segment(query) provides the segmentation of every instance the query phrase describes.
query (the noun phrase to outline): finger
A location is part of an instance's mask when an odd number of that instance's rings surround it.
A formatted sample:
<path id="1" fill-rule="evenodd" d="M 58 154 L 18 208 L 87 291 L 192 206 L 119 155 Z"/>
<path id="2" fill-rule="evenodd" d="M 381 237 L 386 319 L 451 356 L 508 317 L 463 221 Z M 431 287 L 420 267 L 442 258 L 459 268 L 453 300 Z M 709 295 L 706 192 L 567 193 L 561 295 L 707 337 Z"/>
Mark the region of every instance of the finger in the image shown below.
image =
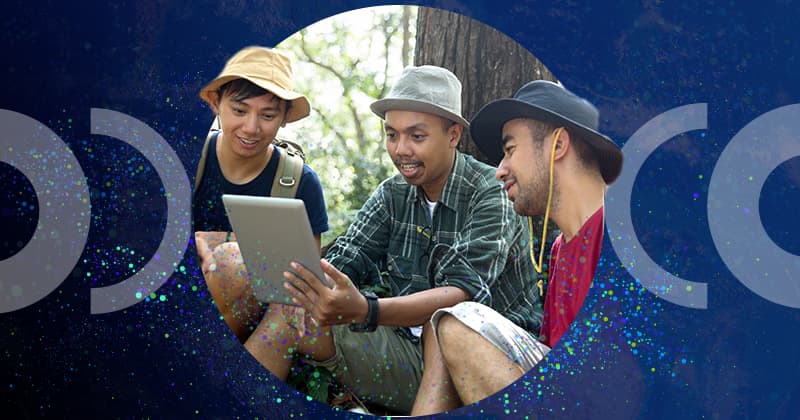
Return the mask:
<path id="1" fill-rule="evenodd" d="M 300 263 L 296 261 L 292 261 L 290 265 L 296 276 L 303 280 L 306 284 L 317 292 L 319 292 L 320 288 L 324 288 L 325 284 L 312 272 Z"/>
<path id="2" fill-rule="evenodd" d="M 283 285 L 284 289 L 292 296 L 292 300 L 295 304 L 304 308 L 311 312 L 314 306 L 314 302 L 304 293 L 294 285 L 286 281 Z"/>
<path id="3" fill-rule="evenodd" d="M 320 261 L 323 271 L 334 284 L 338 286 L 349 287 L 351 283 L 349 277 L 340 271 L 335 267 L 324 259 L 321 259 Z"/>
<path id="4" fill-rule="evenodd" d="M 288 284 L 300 293 L 307 297 L 314 304 L 318 299 L 319 296 L 313 288 L 308 285 L 308 283 L 294 273 L 289 271 L 283 273 L 284 277 L 287 281 Z"/>

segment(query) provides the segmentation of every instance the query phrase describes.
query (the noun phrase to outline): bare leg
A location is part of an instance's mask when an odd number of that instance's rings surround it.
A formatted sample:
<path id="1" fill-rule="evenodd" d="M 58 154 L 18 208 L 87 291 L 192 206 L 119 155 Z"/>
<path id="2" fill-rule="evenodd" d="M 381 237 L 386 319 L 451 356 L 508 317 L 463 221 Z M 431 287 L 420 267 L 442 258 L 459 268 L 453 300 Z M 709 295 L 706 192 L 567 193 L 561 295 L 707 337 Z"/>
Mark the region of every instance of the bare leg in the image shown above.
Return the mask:
<path id="1" fill-rule="evenodd" d="M 423 329 L 423 349 L 424 371 L 416 398 L 410 414 L 413 416 L 430 415 L 457 408 L 462 405 L 448 372 L 432 327 L 430 323 L 426 323 Z"/>
<path id="2" fill-rule="evenodd" d="M 286 381 L 293 358 L 296 353 L 308 356 L 315 360 L 320 361 L 329 359 L 335 355 L 335 350 L 331 327 L 318 327 L 310 322 L 310 318 L 306 317 L 303 309 L 287 305 L 271 304 L 265 314 L 262 320 L 244 344 L 245 348 L 263 365 L 280 379 Z"/>
<path id="3" fill-rule="evenodd" d="M 523 369 L 511 360 L 495 346 L 451 315 L 447 314 L 440 318 L 437 330 L 441 352 L 444 358 L 454 385 L 461 400 L 465 405 L 469 405 L 496 393 L 521 377 L 524 373 Z"/>
<path id="4" fill-rule="evenodd" d="M 224 320 L 240 341 L 244 341 L 250 334 L 253 328 L 261 318 L 263 311 L 254 295 L 253 290 L 247 278 L 247 273 L 237 243 L 233 242 L 226 242 L 216 247 L 213 252 L 212 257 L 213 270 L 209 270 L 206 274 L 206 283 L 213 298 Z"/>

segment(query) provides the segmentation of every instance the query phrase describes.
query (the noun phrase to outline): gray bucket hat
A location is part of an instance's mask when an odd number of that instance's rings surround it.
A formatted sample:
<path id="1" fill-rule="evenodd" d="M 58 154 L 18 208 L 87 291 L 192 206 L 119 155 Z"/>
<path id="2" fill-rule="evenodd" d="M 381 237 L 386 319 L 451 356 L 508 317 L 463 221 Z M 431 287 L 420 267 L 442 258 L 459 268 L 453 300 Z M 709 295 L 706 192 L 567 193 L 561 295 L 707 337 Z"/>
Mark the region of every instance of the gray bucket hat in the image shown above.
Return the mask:
<path id="1" fill-rule="evenodd" d="M 526 118 L 564 126 L 569 131 L 577 134 L 591 146 L 598 158 L 601 174 L 606 184 L 610 185 L 620 174 L 623 162 L 623 155 L 619 147 L 608 137 L 598 132 L 599 114 L 597 110 L 591 103 L 569 91 L 559 84 L 543 80 L 537 80 L 528 83 L 518 90 L 513 97 L 495 100 L 483 106 L 473 118 L 470 133 L 479 150 L 496 166 L 502 160 L 502 129 L 505 123 L 515 118 Z"/>
<path id="2" fill-rule="evenodd" d="M 421 66 L 409 66 L 404 69 L 399 79 L 385 97 L 372 103 L 370 107 L 373 112 L 381 118 L 385 120 L 385 113 L 390 110 L 402 110 L 426 113 L 436 115 L 458 123 L 468 128 L 470 123 L 461 116 L 461 97 L 462 85 L 455 75 L 450 71 L 441 67 L 426 65 Z"/>

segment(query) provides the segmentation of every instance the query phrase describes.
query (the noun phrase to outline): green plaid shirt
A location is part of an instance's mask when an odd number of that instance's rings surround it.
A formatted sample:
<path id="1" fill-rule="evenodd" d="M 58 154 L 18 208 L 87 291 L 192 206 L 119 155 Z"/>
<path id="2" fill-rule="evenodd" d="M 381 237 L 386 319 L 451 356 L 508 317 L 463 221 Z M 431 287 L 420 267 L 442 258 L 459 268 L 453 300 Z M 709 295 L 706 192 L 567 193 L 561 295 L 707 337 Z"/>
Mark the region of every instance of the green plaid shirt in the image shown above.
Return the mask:
<path id="1" fill-rule="evenodd" d="M 379 284 L 390 288 L 394 296 L 402 296 L 436 287 L 455 286 L 467 292 L 473 300 L 489 306 L 523 328 L 537 334 L 543 317 L 536 284 L 538 279 L 527 252 L 528 232 L 526 220 L 515 213 L 504 189 L 494 178 L 495 169 L 457 151 L 454 168 L 434 209 L 432 219 L 421 189 L 407 184 L 400 174 L 383 181 L 363 206 L 347 231 L 329 250 L 326 258 L 359 286 Z"/>

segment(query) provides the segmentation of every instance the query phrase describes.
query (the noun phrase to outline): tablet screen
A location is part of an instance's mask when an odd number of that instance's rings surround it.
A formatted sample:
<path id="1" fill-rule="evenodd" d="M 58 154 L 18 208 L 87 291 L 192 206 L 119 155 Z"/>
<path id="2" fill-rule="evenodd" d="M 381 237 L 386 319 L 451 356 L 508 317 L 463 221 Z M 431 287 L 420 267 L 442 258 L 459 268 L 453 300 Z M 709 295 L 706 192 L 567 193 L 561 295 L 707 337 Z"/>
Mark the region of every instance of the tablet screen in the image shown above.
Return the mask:
<path id="1" fill-rule="evenodd" d="M 291 295 L 283 287 L 284 280 L 283 271 L 290 271 L 290 263 L 295 260 L 305 266 L 330 287 L 321 269 L 319 250 L 311 229 L 303 201 L 298 199 L 233 195 L 225 195 L 221 196 L 235 234 L 256 298 L 262 302 L 294 305 Z"/>

